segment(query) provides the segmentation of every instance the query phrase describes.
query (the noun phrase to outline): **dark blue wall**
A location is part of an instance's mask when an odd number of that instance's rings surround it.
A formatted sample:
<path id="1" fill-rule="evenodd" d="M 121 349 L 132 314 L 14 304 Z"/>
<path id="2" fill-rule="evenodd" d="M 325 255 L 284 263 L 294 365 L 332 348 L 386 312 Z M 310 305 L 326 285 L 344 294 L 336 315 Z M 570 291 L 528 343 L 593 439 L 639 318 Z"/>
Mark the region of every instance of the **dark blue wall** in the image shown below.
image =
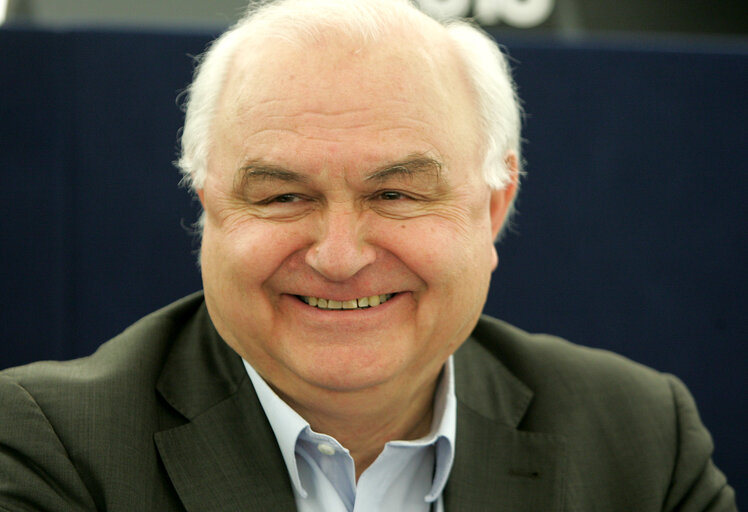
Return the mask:
<path id="1" fill-rule="evenodd" d="M 715 459 L 743 496 L 748 419 L 746 337 L 748 330 L 748 244 L 746 233 L 748 186 L 745 170 L 748 159 L 748 44 L 570 42 L 520 39 L 507 42 L 527 112 L 525 153 L 528 173 L 518 204 L 515 230 L 499 245 L 500 263 L 486 310 L 528 330 L 555 333 L 582 344 L 611 349 L 660 370 L 678 374 L 691 389 L 716 442 Z M 193 56 L 201 52 L 211 35 L 182 33 L 54 32 L 0 30 L 0 224 L 2 231 L 0 282 L 4 296 L 0 316 L 6 335 L 0 347 L 0 368 L 46 358 L 63 359 L 83 355 L 144 314 L 200 287 L 192 239 L 187 231 L 198 209 L 185 190 L 178 189 L 179 175 L 173 167 L 181 115 L 174 98 L 190 80 Z"/>

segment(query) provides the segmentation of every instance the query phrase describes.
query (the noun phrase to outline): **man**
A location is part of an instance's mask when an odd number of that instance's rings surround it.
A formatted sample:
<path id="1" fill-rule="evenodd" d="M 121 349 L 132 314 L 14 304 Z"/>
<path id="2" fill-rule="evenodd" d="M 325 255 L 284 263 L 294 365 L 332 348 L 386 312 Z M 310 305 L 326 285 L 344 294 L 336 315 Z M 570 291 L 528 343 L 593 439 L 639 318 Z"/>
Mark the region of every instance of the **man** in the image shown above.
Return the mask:
<path id="1" fill-rule="evenodd" d="M 288 0 L 259 7 L 213 44 L 200 66 L 190 90 L 180 165 L 203 205 L 201 266 L 204 290 L 141 320 L 89 358 L 67 363 L 46 363 L 5 371 L 0 378 L 0 510 L 325 510 L 503 510 L 736 510 L 732 490 L 710 460 L 711 443 L 687 391 L 680 382 L 615 356 L 544 336 L 534 336 L 480 315 L 498 258 L 493 244 L 512 206 L 519 180 L 519 111 L 506 64 L 492 41 L 463 23 L 444 27 L 401 0 Z"/>

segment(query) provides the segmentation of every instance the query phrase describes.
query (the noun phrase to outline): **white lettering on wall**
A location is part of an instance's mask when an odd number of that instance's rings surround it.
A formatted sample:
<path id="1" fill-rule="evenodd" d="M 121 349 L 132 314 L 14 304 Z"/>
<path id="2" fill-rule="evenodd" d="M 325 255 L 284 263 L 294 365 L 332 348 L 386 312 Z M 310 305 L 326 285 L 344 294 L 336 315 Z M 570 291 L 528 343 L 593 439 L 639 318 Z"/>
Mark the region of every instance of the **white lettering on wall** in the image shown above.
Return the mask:
<path id="1" fill-rule="evenodd" d="M 422 10 L 429 15 L 437 19 L 440 19 L 456 17 L 464 17 L 468 15 L 471 1 L 469 0 L 419 0 L 418 2 Z"/>
<path id="2" fill-rule="evenodd" d="M 471 3 L 473 8 L 473 15 L 478 22 L 483 25 L 495 25 L 503 21 L 512 26 L 520 28 L 529 28 L 537 26 L 547 20 L 554 8 L 555 0 L 417 0 L 420 6 L 424 12 L 438 19 L 467 16 L 470 12 Z"/>
<path id="3" fill-rule="evenodd" d="M 506 0 L 475 0 L 473 15 L 478 22 L 482 25 L 495 25 L 501 22 L 503 12 L 505 9 Z"/>
<path id="4" fill-rule="evenodd" d="M 529 28 L 539 25 L 549 17 L 554 7 L 554 0 L 506 0 L 505 9 L 503 13 L 503 19 L 510 25 L 521 28 Z"/>

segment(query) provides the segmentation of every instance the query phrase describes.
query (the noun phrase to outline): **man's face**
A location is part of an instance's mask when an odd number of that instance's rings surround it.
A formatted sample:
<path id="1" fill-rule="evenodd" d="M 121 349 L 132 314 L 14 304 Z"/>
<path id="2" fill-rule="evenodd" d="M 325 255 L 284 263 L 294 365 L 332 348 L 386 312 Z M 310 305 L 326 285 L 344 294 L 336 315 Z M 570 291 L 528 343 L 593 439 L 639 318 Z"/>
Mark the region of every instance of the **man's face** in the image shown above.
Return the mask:
<path id="1" fill-rule="evenodd" d="M 464 81 L 446 58 L 436 59 L 417 48 L 393 44 L 354 51 L 342 45 L 321 45 L 302 53 L 288 48 L 238 53 L 224 89 L 214 124 L 207 182 L 199 194 L 206 212 L 201 258 L 205 295 L 210 315 L 222 337 L 284 395 L 293 396 L 315 389 L 351 391 L 390 385 L 404 390 L 432 382 L 443 364 L 472 331 L 485 301 L 490 275 L 497 262 L 493 241 L 514 190 L 491 193 L 481 178 L 479 145 L 473 104 Z"/>

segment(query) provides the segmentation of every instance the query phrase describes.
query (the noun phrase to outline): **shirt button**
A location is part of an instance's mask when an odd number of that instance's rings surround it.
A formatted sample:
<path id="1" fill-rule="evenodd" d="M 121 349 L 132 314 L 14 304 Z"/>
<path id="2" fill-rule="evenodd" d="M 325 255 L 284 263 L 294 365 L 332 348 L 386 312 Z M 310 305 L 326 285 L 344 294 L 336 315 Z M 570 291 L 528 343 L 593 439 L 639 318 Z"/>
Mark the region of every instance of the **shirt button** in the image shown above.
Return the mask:
<path id="1" fill-rule="evenodd" d="M 319 443 L 317 446 L 318 450 L 323 454 L 328 455 L 334 455 L 336 451 L 334 447 L 331 445 L 327 443 Z"/>

